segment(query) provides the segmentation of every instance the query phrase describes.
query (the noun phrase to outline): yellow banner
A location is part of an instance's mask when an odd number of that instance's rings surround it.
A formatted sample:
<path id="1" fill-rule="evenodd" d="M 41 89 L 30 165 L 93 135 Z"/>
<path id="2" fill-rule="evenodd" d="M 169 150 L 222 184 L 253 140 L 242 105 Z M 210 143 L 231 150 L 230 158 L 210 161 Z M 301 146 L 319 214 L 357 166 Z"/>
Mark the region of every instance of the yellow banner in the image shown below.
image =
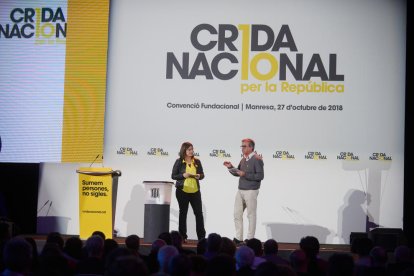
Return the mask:
<path id="1" fill-rule="evenodd" d="M 112 238 L 113 225 L 112 224 L 112 181 L 111 168 L 91 168 L 81 168 L 78 170 L 79 174 L 79 214 L 80 236 L 81 239 L 88 239 L 94 231 L 102 231 L 107 238 Z"/>
<path id="2" fill-rule="evenodd" d="M 99 153 L 102 157 L 103 150 L 104 124 L 107 62 L 108 42 L 108 32 L 109 0 L 68 0 L 68 27 L 66 41 L 66 51 L 63 124 L 62 137 L 62 162 L 82 162 L 91 163 Z M 101 163 L 103 158 L 98 158 L 94 163 Z"/>

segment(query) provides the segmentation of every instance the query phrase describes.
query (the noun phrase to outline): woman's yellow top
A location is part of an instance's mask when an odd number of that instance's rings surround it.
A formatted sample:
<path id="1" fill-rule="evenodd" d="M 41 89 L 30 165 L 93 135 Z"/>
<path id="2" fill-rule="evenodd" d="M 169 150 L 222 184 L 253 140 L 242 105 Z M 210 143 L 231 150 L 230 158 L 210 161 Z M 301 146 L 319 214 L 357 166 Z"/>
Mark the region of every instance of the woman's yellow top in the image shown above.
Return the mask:
<path id="1" fill-rule="evenodd" d="M 198 190 L 197 180 L 195 178 L 189 177 L 190 178 L 186 178 L 184 182 L 183 191 L 187 193 L 196 193 Z M 186 173 L 193 174 L 191 175 L 196 175 L 196 167 L 194 161 L 194 159 L 193 158 L 191 163 L 186 163 Z M 182 161 L 185 162 L 185 160 Z"/>

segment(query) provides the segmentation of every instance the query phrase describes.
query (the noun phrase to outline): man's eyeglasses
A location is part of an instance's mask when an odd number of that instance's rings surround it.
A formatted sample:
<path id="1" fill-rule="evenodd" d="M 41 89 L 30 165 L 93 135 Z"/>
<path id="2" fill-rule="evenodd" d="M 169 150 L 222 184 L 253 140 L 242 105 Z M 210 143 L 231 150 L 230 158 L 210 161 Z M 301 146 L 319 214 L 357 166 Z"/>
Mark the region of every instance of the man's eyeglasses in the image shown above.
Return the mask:
<path id="1" fill-rule="evenodd" d="M 241 145 L 243 146 L 239 146 L 242 148 L 249 147 L 246 145 Z"/>

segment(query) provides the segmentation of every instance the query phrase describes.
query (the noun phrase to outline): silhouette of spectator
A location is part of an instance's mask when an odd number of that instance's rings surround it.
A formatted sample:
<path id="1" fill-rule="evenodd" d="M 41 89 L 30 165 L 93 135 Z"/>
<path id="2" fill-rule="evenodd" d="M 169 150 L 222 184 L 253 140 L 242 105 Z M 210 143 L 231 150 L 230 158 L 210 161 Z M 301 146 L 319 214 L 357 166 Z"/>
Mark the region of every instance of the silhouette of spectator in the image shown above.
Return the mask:
<path id="1" fill-rule="evenodd" d="M 68 261 L 65 257 L 62 250 L 56 242 L 50 242 L 45 244 L 43 248 L 39 257 L 39 262 L 38 275 L 72 275 L 74 270 L 69 267 Z"/>
<path id="2" fill-rule="evenodd" d="M 220 254 L 210 258 L 212 259 L 208 262 L 206 271 L 205 275 L 210 276 L 221 276 L 236 275 L 236 267 L 235 263 L 234 258 L 224 254 Z"/>
<path id="3" fill-rule="evenodd" d="M 324 275 L 326 274 L 327 266 L 327 262 L 324 260 L 319 258 L 318 254 L 319 254 L 320 245 L 318 240 L 316 237 L 310 236 L 306 236 L 300 240 L 300 247 L 305 253 L 307 258 L 308 266 L 308 273 L 314 275 Z"/>
<path id="4" fill-rule="evenodd" d="M 184 249 L 182 243 L 183 245 L 183 238 L 181 234 L 177 231 L 171 231 L 170 236 L 171 234 L 172 246 L 176 247 L 180 254 L 190 255 L 191 254 L 195 254 L 195 252 L 191 250 Z"/>
<path id="5" fill-rule="evenodd" d="M 93 235 L 87 239 L 85 245 L 85 249 L 87 253 L 87 257 L 79 262 L 75 271 L 79 274 L 104 274 L 104 260 L 102 259 L 104 251 L 104 241 L 101 236 L 97 235 Z"/>
<path id="6" fill-rule="evenodd" d="M 201 276 L 205 274 L 207 267 L 207 261 L 204 256 L 200 255 L 190 255 L 189 257 L 191 265 L 191 275 L 194 276 Z"/>
<path id="7" fill-rule="evenodd" d="M 1 275 L 29 275 L 31 267 L 32 255 L 32 246 L 24 239 L 20 237 L 15 237 L 6 242 L 4 247 L 3 258 L 5 269 Z"/>
<path id="8" fill-rule="evenodd" d="M 32 249 L 32 257 L 31 268 L 31 272 L 35 273 L 38 271 L 39 261 L 39 255 L 36 242 L 32 237 L 25 237 L 24 239 L 31 245 Z"/>
<path id="9" fill-rule="evenodd" d="M 83 243 L 81 239 L 78 237 L 69 237 L 66 241 L 63 249 L 64 253 L 74 259 L 78 261 L 83 258 L 82 251 Z"/>
<path id="10" fill-rule="evenodd" d="M 327 275 L 330 276 L 353 276 L 354 274 L 354 263 L 353 258 L 349 254 L 339 253 L 335 253 L 329 257 L 328 264 L 328 268 Z"/>
<path id="11" fill-rule="evenodd" d="M 114 250 L 119 247 L 119 246 L 118 242 L 113 239 L 106 239 L 104 242 L 104 246 L 102 260 L 105 262 L 108 255 Z"/>
<path id="12" fill-rule="evenodd" d="M 394 257 L 395 263 L 391 264 L 388 265 L 388 270 L 390 275 L 399 275 L 404 271 L 411 268 L 414 268 L 414 265 L 412 261 L 412 257 L 411 253 L 410 248 L 404 245 L 403 245 L 396 247 L 394 251 Z"/>
<path id="13" fill-rule="evenodd" d="M 255 257 L 252 266 L 250 267 L 254 270 L 262 263 L 266 261 L 263 257 L 263 250 L 261 241 L 255 238 L 251 238 L 253 239 L 249 239 L 246 243 L 246 245 L 252 249 L 255 255 Z"/>
<path id="14" fill-rule="evenodd" d="M 140 246 L 140 238 L 138 235 L 132 234 L 133 235 L 129 235 L 125 240 L 125 244 L 128 249 L 133 253 L 133 255 L 137 256 L 143 260 L 146 264 L 148 256 L 144 255 L 139 252 Z"/>
<path id="15" fill-rule="evenodd" d="M 370 255 L 372 262 L 371 266 L 366 269 L 365 268 L 365 273 L 369 275 L 377 275 L 375 276 L 387 275 L 387 264 L 388 258 L 387 253 L 385 249 L 379 246 L 376 246 L 370 250 Z"/>
<path id="16" fill-rule="evenodd" d="M 115 259 L 111 264 L 107 270 L 105 275 L 108 276 L 132 276 L 141 275 L 145 276 L 150 274 L 149 273 L 148 269 L 142 260 L 138 257 L 133 255 L 128 255 L 130 256 L 121 256 Z"/>
<path id="17" fill-rule="evenodd" d="M 271 262 L 267 261 L 263 262 L 257 267 L 257 268 L 254 274 L 256 276 L 278 276 L 281 274 L 279 274 L 277 265 Z"/>
<path id="18" fill-rule="evenodd" d="M 105 260 L 105 271 L 108 271 L 113 264 L 118 258 L 128 256 L 135 256 L 128 248 L 122 247 L 118 247 L 110 252 Z"/>
<path id="19" fill-rule="evenodd" d="M 93 232 L 91 236 L 97 235 L 101 237 L 104 241 L 106 240 L 106 236 L 105 235 L 102 231 L 97 230 Z"/>
<path id="20" fill-rule="evenodd" d="M 64 244 L 64 240 L 60 233 L 58 232 L 51 232 L 47 235 L 46 242 L 47 243 L 54 243 L 62 250 L 63 250 Z"/>
<path id="21" fill-rule="evenodd" d="M 139 255 L 140 241 L 140 239 L 138 235 L 132 234 L 133 235 L 129 235 L 125 240 L 125 244 L 128 249 L 131 250 L 132 253 L 137 256 Z"/>
<path id="22" fill-rule="evenodd" d="M 206 251 L 207 243 L 207 239 L 205 238 L 203 238 L 199 240 L 197 244 L 197 255 L 204 255 Z"/>
<path id="23" fill-rule="evenodd" d="M 358 266 L 356 270 L 356 274 L 359 275 L 369 276 L 374 275 L 376 276 L 387 275 L 388 271 L 387 272 L 386 266 L 388 258 L 387 253 L 385 249 L 379 246 L 374 246 L 371 250 L 369 254 L 370 260 L 371 258 L 371 263 L 370 265 Z"/>
<path id="24" fill-rule="evenodd" d="M 151 250 L 148 256 L 145 261 L 149 270 L 150 274 L 157 273 L 155 272 L 159 271 L 158 254 L 159 250 L 166 245 L 165 241 L 161 239 L 156 239 L 152 244 Z"/>
<path id="25" fill-rule="evenodd" d="M 276 240 L 272 239 L 268 239 L 263 245 L 263 258 L 267 261 L 274 263 L 276 265 L 290 265 L 288 261 L 284 259 L 277 255 L 278 253 L 278 244 Z"/>
<path id="26" fill-rule="evenodd" d="M 226 237 L 222 237 L 221 247 L 219 252 L 222 254 L 225 254 L 233 258 L 235 255 L 236 250 L 237 248 L 234 242 L 230 239 Z"/>
<path id="27" fill-rule="evenodd" d="M 167 246 L 168 245 L 172 245 L 172 241 L 171 234 L 168 232 L 164 232 L 162 233 L 157 237 L 160 239 L 164 240 Z"/>
<path id="28" fill-rule="evenodd" d="M 306 255 L 304 251 L 300 249 L 297 249 L 292 252 L 289 257 L 290 263 L 292 267 L 292 268 L 296 273 L 298 276 L 301 275 L 309 275 L 307 274 L 308 268 L 308 264 Z"/>
<path id="29" fill-rule="evenodd" d="M 161 247 L 158 252 L 157 258 L 159 265 L 159 272 L 166 273 L 168 273 L 168 266 L 171 259 L 175 256 L 179 254 L 178 250 L 173 246 L 169 245 L 167 245 L 162 247 Z"/>
<path id="30" fill-rule="evenodd" d="M 206 251 L 204 254 L 204 255 L 208 261 L 209 260 L 215 256 L 218 255 L 219 251 L 220 251 L 222 239 L 220 235 L 216 233 L 210 233 L 207 238 Z"/>
<path id="31" fill-rule="evenodd" d="M 191 264 L 189 259 L 187 255 L 182 254 L 178 254 L 171 259 L 169 263 L 168 268 L 169 275 L 174 276 L 189 276 L 191 271 Z"/>
<path id="32" fill-rule="evenodd" d="M 351 248 L 351 252 L 357 254 L 357 258 L 355 262 L 355 266 L 357 267 L 366 266 L 371 266 L 371 258 L 369 255 L 370 252 L 373 247 L 373 243 L 371 239 L 367 238 L 357 238 L 352 241 Z"/>
<path id="33" fill-rule="evenodd" d="M 254 252 L 250 247 L 246 246 L 240 246 L 236 251 L 235 257 L 236 263 L 237 276 L 238 275 L 252 275 L 253 271 L 251 267 L 254 261 L 255 256 Z"/>

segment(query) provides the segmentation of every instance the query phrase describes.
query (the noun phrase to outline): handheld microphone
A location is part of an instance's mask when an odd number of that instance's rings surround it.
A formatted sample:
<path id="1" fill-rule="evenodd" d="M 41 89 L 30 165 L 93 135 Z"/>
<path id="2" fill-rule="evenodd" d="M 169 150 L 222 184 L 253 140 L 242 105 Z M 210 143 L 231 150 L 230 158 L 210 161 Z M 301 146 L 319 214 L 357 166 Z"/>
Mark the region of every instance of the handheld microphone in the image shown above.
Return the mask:
<path id="1" fill-rule="evenodd" d="M 52 204 L 53 201 L 51 201 L 49 205 L 48 212 L 47 210 L 46 216 L 48 216 L 48 214 L 51 208 Z"/>
<path id="2" fill-rule="evenodd" d="M 91 167 L 100 155 L 101 154 L 98 154 L 90 165 L 89 167 Z"/>
<path id="3" fill-rule="evenodd" d="M 48 199 L 43 205 L 37 212 L 37 214 L 46 206 L 49 201 Z"/>
<path id="4" fill-rule="evenodd" d="M 102 154 L 102 164 L 101 162 L 102 165 L 102 169 L 104 166 L 104 156 Z"/>

